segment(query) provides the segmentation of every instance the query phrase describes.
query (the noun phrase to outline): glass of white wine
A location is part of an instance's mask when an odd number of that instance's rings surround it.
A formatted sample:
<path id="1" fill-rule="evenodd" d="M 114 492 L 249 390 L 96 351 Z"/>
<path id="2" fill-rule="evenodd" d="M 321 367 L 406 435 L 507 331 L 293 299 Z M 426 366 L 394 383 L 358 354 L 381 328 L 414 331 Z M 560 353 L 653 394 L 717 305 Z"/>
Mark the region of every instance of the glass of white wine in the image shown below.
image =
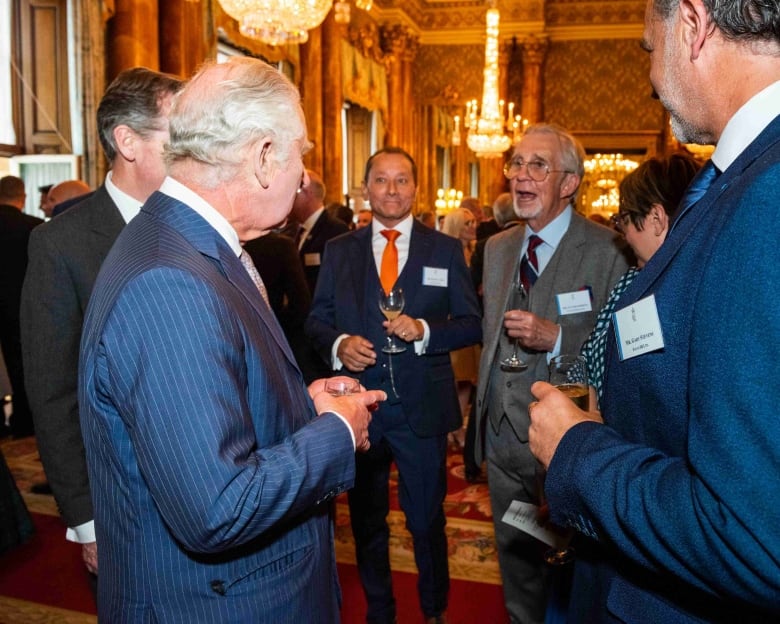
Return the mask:
<path id="1" fill-rule="evenodd" d="M 549 366 L 549 382 L 571 399 L 580 409 L 587 411 L 589 407 L 589 396 L 587 366 L 586 360 L 583 355 L 563 354 L 551 359 Z"/>
<path id="2" fill-rule="evenodd" d="M 394 288 L 387 292 L 380 288 L 379 297 L 379 306 L 381 311 L 388 321 L 392 321 L 400 315 L 403 310 L 405 303 L 403 289 L 399 288 Z M 406 346 L 396 344 L 393 336 L 387 336 L 387 343 L 382 349 L 383 353 L 394 354 L 406 351 Z"/>
<path id="3" fill-rule="evenodd" d="M 582 355 L 562 354 L 551 359 L 549 366 L 549 382 L 571 399 L 579 408 L 587 411 L 589 407 L 589 392 L 586 360 Z M 574 548 L 569 545 L 573 532 L 570 528 L 561 533 L 561 543 L 558 547 L 552 548 L 545 553 L 545 560 L 548 564 L 556 566 L 565 565 L 573 560 L 575 556 Z"/>

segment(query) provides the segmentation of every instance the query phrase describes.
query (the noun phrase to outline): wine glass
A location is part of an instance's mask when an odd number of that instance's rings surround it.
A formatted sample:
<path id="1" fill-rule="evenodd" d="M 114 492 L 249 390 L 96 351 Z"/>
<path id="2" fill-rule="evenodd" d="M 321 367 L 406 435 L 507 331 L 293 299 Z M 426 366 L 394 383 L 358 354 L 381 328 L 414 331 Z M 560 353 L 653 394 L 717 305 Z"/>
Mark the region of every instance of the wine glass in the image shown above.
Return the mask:
<path id="1" fill-rule="evenodd" d="M 394 288 L 387 292 L 380 288 L 379 299 L 379 306 L 381 311 L 388 321 L 391 321 L 400 315 L 404 307 L 405 302 L 403 288 Z M 394 336 L 387 336 L 387 343 L 382 349 L 383 353 L 394 354 L 406 351 L 406 347 L 395 342 Z"/>
<path id="2" fill-rule="evenodd" d="M 589 396 L 587 366 L 586 360 L 583 355 L 563 354 L 551 359 L 549 366 L 549 382 L 567 396 L 581 409 L 587 411 L 589 407 Z"/>
<path id="3" fill-rule="evenodd" d="M 500 364 L 501 370 L 505 372 L 522 372 L 528 368 L 528 364 L 518 357 L 518 340 L 515 338 L 510 338 L 513 348 L 511 356 L 503 359 Z M 520 279 L 519 269 L 515 274 L 512 286 L 512 292 L 509 298 L 507 309 L 511 309 L 515 307 L 519 299 L 524 299 L 527 295 L 524 287 Z"/>
<path id="4" fill-rule="evenodd" d="M 588 410 L 589 404 L 589 395 L 586 359 L 582 355 L 562 354 L 551 359 L 549 366 L 549 382 L 571 399 L 580 409 Z M 568 545 L 574 531 L 570 529 L 560 536 L 564 543 L 547 551 L 544 557 L 546 562 L 551 565 L 558 566 L 565 565 L 574 559 L 575 553 L 574 548 Z"/>

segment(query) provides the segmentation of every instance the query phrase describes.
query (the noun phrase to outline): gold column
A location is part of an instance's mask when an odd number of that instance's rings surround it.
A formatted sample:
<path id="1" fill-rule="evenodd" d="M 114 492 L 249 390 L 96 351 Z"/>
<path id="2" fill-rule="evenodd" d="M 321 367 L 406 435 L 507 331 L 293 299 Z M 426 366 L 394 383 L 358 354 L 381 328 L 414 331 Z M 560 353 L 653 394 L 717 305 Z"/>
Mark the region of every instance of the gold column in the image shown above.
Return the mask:
<path id="1" fill-rule="evenodd" d="M 305 157 L 307 167 L 316 171 L 323 175 L 323 163 L 324 149 L 323 118 L 323 63 L 322 42 L 324 25 L 310 31 L 308 41 L 300 47 L 300 76 L 306 78 L 300 80 L 299 87 L 302 99 L 302 105 L 306 121 L 309 140 L 313 142 L 313 148 Z M 332 192 L 331 184 L 324 180 L 330 198 L 339 195 Z"/>
<path id="2" fill-rule="evenodd" d="M 321 132 L 322 142 L 316 146 L 309 162 L 321 162 L 323 180 L 327 189 L 326 203 L 330 201 L 343 202 L 342 187 L 343 174 L 342 111 L 344 102 L 342 89 L 341 36 L 342 32 L 331 11 L 322 26 L 321 95 Z M 310 77 L 304 73 L 307 82 Z"/>
<path id="3" fill-rule="evenodd" d="M 419 132 L 417 125 L 418 116 L 408 114 L 408 111 L 415 111 L 415 104 L 412 91 L 413 77 L 413 63 L 419 48 L 419 43 L 417 39 L 410 36 L 407 40 L 401 56 L 402 62 L 403 107 L 400 111 L 407 111 L 406 115 L 402 113 L 401 117 L 403 122 L 402 131 L 402 145 L 408 149 L 412 149 L 415 137 Z"/>
<path id="4" fill-rule="evenodd" d="M 115 13 L 108 23 L 107 38 L 108 80 L 110 81 L 122 70 L 138 66 L 143 66 L 159 72 L 159 41 L 157 25 L 159 16 L 157 0 L 115 0 Z"/>
<path id="5" fill-rule="evenodd" d="M 186 79 L 190 77 L 204 61 L 216 58 L 217 37 L 210 0 L 168 0 L 159 2 L 160 62 L 160 70 Z"/>
<path id="6" fill-rule="evenodd" d="M 388 75 L 388 102 L 387 143 L 401 147 L 409 151 L 414 148 L 414 127 L 411 112 L 415 109 L 411 89 L 412 63 L 419 47 L 418 38 L 414 36 L 408 28 L 400 24 L 384 25 L 381 30 L 383 47 Z"/>
<path id="7" fill-rule="evenodd" d="M 531 34 L 521 44 L 523 67 L 523 85 L 521 109 L 521 115 L 531 123 L 535 123 L 543 120 L 542 83 L 543 78 L 542 69 L 549 43 L 547 36 L 537 37 Z"/>

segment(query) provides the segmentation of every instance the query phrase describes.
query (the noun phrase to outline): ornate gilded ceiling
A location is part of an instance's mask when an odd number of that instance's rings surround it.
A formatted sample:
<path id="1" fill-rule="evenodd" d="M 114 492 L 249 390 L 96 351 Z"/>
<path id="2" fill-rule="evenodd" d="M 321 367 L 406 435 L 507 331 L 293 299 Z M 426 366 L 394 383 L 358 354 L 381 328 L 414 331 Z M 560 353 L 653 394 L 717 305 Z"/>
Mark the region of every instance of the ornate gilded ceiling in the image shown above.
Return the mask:
<path id="1" fill-rule="evenodd" d="M 547 32 L 552 39 L 576 39 L 599 38 L 608 34 L 619 37 L 635 37 L 641 30 L 646 0 L 496 0 L 496 6 L 501 12 L 501 32 L 507 35 L 521 35 L 533 32 Z M 404 23 L 420 36 L 421 43 L 433 43 L 444 44 L 450 39 L 457 37 L 459 43 L 477 42 L 484 31 L 485 13 L 489 4 L 486 0 L 375 0 L 371 15 L 380 22 L 389 20 Z"/>

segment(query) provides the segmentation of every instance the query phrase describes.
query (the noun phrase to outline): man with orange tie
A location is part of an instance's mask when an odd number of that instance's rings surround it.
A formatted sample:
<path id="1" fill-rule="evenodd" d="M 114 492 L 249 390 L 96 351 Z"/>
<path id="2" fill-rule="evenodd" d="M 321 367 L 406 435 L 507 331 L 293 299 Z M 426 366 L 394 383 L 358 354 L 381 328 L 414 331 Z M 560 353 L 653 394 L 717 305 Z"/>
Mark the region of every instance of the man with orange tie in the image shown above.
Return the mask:
<path id="1" fill-rule="evenodd" d="M 478 343 L 481 338 L 479 307 L 459 242 L 417 222 L 411 215 L 416 193 L 416 166 L 411 156 L 399 147 L 386 147 L 373 154 L 367 162 L 362 189 L 374 215 L 371 226 L 331 240 L 326 247 L 310 314 L 304 329 L 318 350 L 335 369 L 354 374 L 366 387 L 386 389 L 388 398 L 375 413 L 369 428 L 370 452 L 358 456 L 355 486 L 348 494 L 358 567 L 368 604 L 367 622 L 384 624 L 395 622 L 395 602 L 392 591 L 388 548 L 389 474 L 391 462 L 395 461 L 399 474 L 399 500 L 412 536 L 420 580 L 418 586 L 421 608 L 428 622 L 445 622 L 449 583 L 443 502 L 446 492 L 446 435 L 462 425 L 449 351 Z M 401 314 L 390 322 L 384 319 L 379 306 L 380 292 L 396 287 L 404 290 L 405 306 Z M 388 336 L 407 348 L 401 353 L 387 354 L 382 351 Z"/>

